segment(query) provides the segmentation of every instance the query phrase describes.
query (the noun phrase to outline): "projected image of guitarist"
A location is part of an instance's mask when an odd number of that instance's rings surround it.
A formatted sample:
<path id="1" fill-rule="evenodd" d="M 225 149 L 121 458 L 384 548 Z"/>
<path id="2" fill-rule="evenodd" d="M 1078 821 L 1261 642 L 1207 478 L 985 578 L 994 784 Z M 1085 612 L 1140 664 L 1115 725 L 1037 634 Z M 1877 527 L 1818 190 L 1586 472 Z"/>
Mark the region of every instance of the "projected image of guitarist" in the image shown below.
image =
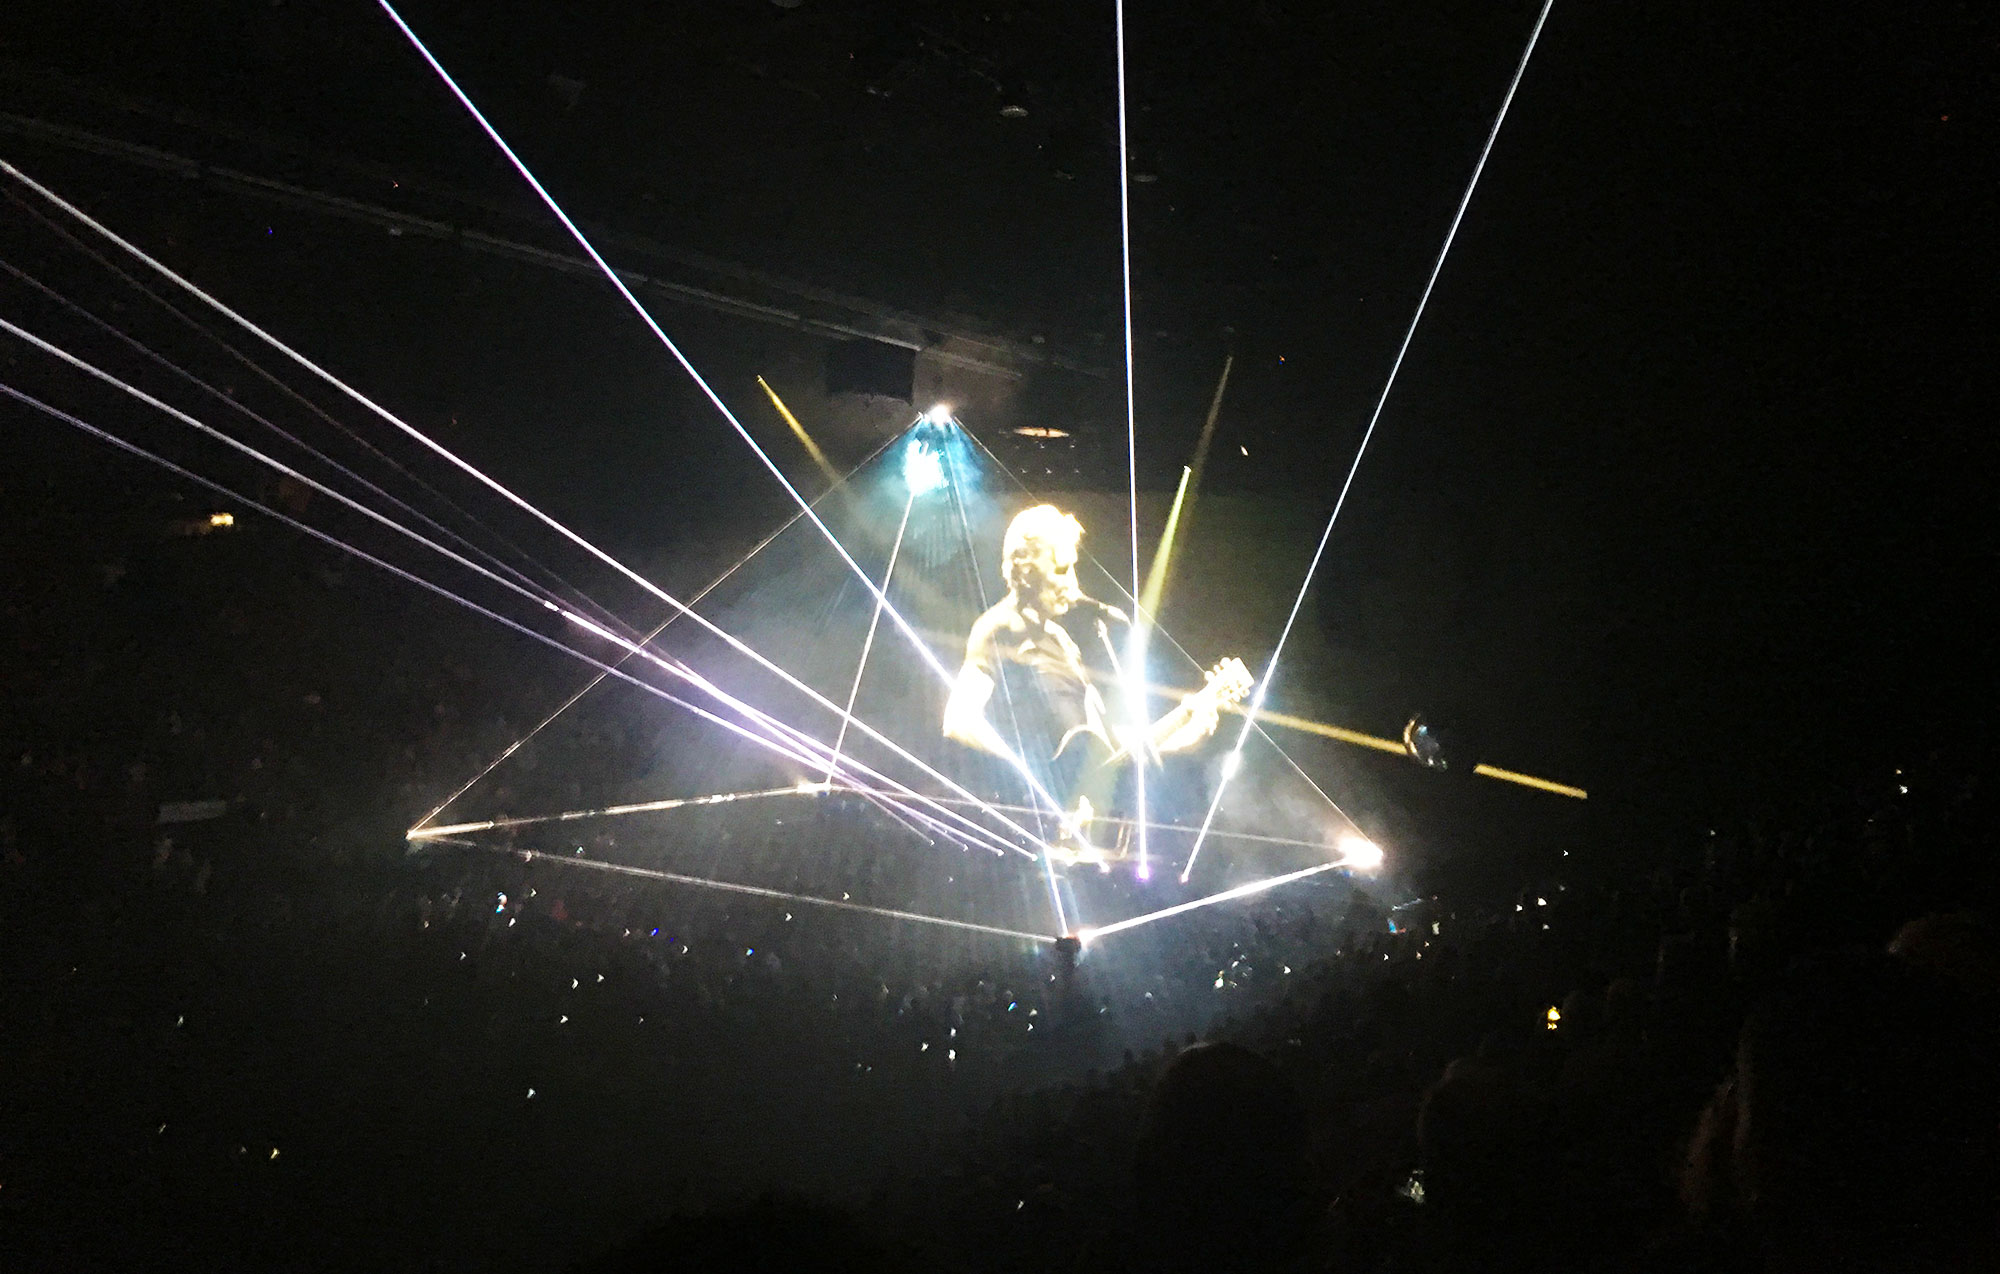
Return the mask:
<path id="1" fill-rule="evenodd" d="M 1225 659 L 1208 674 L 1207 684 L 1140 733 L 1109 728 L 1103 699 L 1087 668 L 1077 635 L 1109 643 L 1107 622 L 1130 623 L 1122 611 L 1084 595 L 1075 575 L 1083 529 L 1074 517 L 1047 504 L 1021 511 L 1008 526 L 1002 545 L 1002 572 L 1008 594 L 975 621 L 968 636 L 965 660 L 945 706 L 944 735 L 993 756 L 1016 757 L 1001 726 L 1020 737 L 1020 758 L 1030 764 L 1049 760 L 1052 793 L 1070 804 L 1065 832 L 1073 850 L 1094 853 L 1087 836 L 1096 811 L 1092 794 L 1105 801 L 1116 764 L 1136 753 L 1142 762 L 1195 747 L 1215 732 L 1220 707 L 1246 695 L 1252 680 L 1239 659 Z M 1000 725 L 989 716 L 996 690 L 1001 691 Z"/>

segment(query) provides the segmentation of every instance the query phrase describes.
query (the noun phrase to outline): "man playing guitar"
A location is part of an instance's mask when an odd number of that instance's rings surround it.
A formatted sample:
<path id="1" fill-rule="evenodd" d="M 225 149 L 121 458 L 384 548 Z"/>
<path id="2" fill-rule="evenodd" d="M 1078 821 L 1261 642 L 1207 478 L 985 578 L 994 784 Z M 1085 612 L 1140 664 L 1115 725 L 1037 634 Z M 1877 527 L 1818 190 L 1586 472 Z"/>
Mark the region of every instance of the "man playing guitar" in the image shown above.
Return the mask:
<path id="1" fill-rule="evenodd" d="M 1002 571 L 1008 594 L 975 621 L 968 636 L 966 656 L 945 707 L 943 727 L 946 737 L 992 755 L 1013 759 L 1014 753 L 986 713 L 996 689 L 1002 689 L 1026 757 L 1050 757 L 1057 792 L 1074 802 L 1065 819 L 1067 836 L 1083 851 L 1092 852 L 1086 835 L 1095 811 L 1088 791 L 1110 768 L 1137 751 L 1142 762 L 1191 748 L 1214 734 L 1221 704 L 1238 700 L 1250 689 L 1250 676 L 1239 659 L 1225 659 L 1208 674 L 1207 684 L 1145 730 L 1143 740 L 1107 727 L 1104 702 L 1085 665 L 1080 647 L 1064 620 L 1086 616 L 1109 641 L 1103 626 L 1108 618 L 1129 622 L 1121 612 L 1084 594 L 1075 575 L 1083 529 L 1074 517 L 1047 504 L 1024 510 L 1010 522 L 1002 542 Z"/>

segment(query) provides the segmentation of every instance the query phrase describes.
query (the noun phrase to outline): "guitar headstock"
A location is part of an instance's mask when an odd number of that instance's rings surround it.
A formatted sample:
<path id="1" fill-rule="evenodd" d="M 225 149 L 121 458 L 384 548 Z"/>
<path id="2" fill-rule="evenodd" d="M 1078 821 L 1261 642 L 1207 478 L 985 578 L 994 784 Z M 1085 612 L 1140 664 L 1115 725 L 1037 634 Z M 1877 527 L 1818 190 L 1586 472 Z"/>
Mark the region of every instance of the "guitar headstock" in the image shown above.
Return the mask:
<path id="1" fill-rule="evenodd" d="M 1241 702 L 1252 690 L 1254 681 L 1247 667 L 1239 657 L 1229 657 L 1219 661 L 1206 674 L 1206 690 L 1218 705 L 1232 705 Z"/>

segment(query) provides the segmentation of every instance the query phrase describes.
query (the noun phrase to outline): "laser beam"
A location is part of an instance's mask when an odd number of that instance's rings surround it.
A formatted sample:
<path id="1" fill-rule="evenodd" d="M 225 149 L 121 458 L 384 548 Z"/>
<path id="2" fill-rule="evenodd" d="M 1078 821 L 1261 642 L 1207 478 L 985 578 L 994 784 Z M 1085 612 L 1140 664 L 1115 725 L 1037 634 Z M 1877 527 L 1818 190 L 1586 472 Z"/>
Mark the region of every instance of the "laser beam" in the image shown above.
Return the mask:
<path id="1" fill-rule="evenodd" d="M 383 500 L 526 585 L 540 588 L 525 574 L 308 443 L 239 400 L 177 364 L 9 262 L 0 259 L 0 269 L 152 362 L 177 376 L 221 404 L 232 409 L 321 462 L 371 494 Z M 604 610 L 553 572 L 528 559 L 585 604 Z"/>
<path id="2" fill-rule="evenodd" d="M 757 733 L 595 659 L 443 587 L 239 493 L 7 385 L 0 382 L 0 392 L 100 440 L 257 511 L 277 521 L 552 648 L 598 668 L 749 741 L 806 766 L 817 764 L 818 756 Z M 909 813 L 950 837 L 943 823 L 914 809 Z M 879 803 L 883 794 L 864 785 L 851 790 Z M 859 772 L 883 778 L 865 766 L 854 766 Z M 917 800 L 927 799 L 906 788 Z M 947 810 L 959 822 L 968 822 Z"/>
<path id="3" fill-rule="evenodd" d="M 1259 724 L 1265 714 L 1249 717 L 1256 732 L 1303 782 L 1339 817 L 1358 830 L 1358 825 L 1303 767 Z M 1198 673 L 1204 668 L 1158 621 L 1157 615 L 1146 610 L 1130 595 L 1136 618 L 1142 618 L 1164 637 L 1189 667 Z M 968 428 L 965 433 L 991 464 L 1019 490 L 1036 500 L 1041 498 Z M 1115 576 L 1085 550 L 1085 555 L 1104 575 L 1114 589 L 1123 590 Z M 1197 485 L 1191 480 L 1191 489 Z"/>
<path id="4" fill-rule="evenodd" d="M 402 567 L 388 561 L 113 434 L 1 381 L 0 394 L 41 412 L 107 444 L 227 498 L 336 549 L 495 622 L 529 639 L 605 671 L 750 741 L 809 767 L 816 762 L 813 756 L 785 746 L 607 664 Z"/>
<path id="5" fill-rule="evenodd" d="M 566 811 L 550 815 L 509 817 L 424 828 L 412 828 L 406 835 L 406 840 L 421 841 L 480 832 L 643 813 L 660 812 L 683 808 L 727 804 L 781 795 L 795 795 L 801 793 L 798 785 L 750 791 L 622 804 L 587 810 Z"/>
<path id="6" fill-rule="evenodd" d="M 488 853 L 498 853 L 523 860 L 549 862 L 794 903 L 957 929 L 1041 944 L 1049 941 L 1052 936 L 906 911 L 767 888 L 585 858 L 513 849 L 502 849 L 456 839 L 450 843 Z"/>
<path id="7" fill-rule="evenodd" d="M 1141 591 L 1139 564 L 1136 485 L 1136 416 L 1134 338 L 1133 334 L 1128 115 L 1124 0 L 1114 0 L 1119 170 L 1121 269 L 1121 292 L 1125 361 L 1125 398 L 1128 450 L 1128 522 L 1132 594 L 1136 600 Z M 1142 619 L 1137 614 L 1128 629 L 1125 685 L 1120 699 L 1130 727 L 1143 739 L 1150 723 L 1145 693 L 1145 636 Z M 1147 803 L 1145 759 L 1143 755 L 1134 769 L 1134 794 L 1139 820 L 1140 874 L 1148 876 L 1146 835 Z"/>
<path id="8" fill-rule="evenodd" d="M 537 735 L 603 682 L 609 674 L 597 671 L 587 682 L 525 734 L 511 743 L 482 769 L 456 789 L 417 822 L 416 827 L 423 828 Z M 803 514 L 795 513 L 689 598 L 687 604 L 691 609 L 799 520 Z M 881 444 L 818 498 L 823 499 L 842 487 L 855 473 L 864 468 L 895 440 L 890 438 Z M 683 612 L 672 611 L 648 633 L 640 644 L 649 647 Z M 623 652 L 615 663 L 621 665 L 633 656 Z"/>
<path id="9" fill-rule="evenodd" d="M 1086 946 L 1113 933 L 1120 932 L 1197 909 L 1245 897 L 1346 866 L 1344 861 L 1332 861 L 1242 885 L 1201 898 L 1093 928 L 1077 931 L 1076 935 Z"/>
<path id="10" fill-rule="evenodd" d="M 670 594 L 508 488 L 408 424 L 346 383 L 163 264 L 42 184 L 35 181 L 10 162 L 0 159 L 0 172 L 4 172 L 103 237 L 201 300 L 306 369 L 311 371 L 398 430 L 406 434 L 564 537 L 654 596 L 686 614 L 737 650 L 756 661 L 831 711 L 837 711 L 830 702 L 794 677 L 697 613 L 690 610 Z M 929 775 L 945 783 L 947 787 L 969 796 L 969 792 L 940 774 L 916 757 L 863 722 L 856 722 L 859 728 Z M 886 612 L 939 673 L 947 676 L 926 644 L 916 637 L 914 631 L 892 606 L 885 606 Z M 832 536 L 818 516 L 787 482 L 786 487 L 800 502 L 803 515 L 808 517 L 850 565 L 858 568 L 846 551 Z M 1041 839 L 1009 819 L 999 817 L 996 819 L 1044 850 L 1048 848 Z M 1056 808 L 1061 808 L 1030 775 L 1030 788 Z M 872 582 L 863 574 L 861 578 L 872 594 L 879 595 Z M 628 298 L 630 294 L 613 274 L 613 279 Z M 730 414 L 729 419 L 747 437 L 740 424 Z M 711 400 L 723 406 L 709 389 Z M 490 576 L 490 572 L 474 566 L 475 570 Z M 406 528 L 398 528 L 403 534 L 414 535 Z M 775 469 L 768 456 L 764 456 L 765 463 Z M 355 506 L 361 512 L 372 514 L 370 510 Z M 328 492 L 340 499 L 338 493 Z M 784 481 L 782 474 L 778 474 L 780 481 Z M 727 407 L 721 407 L 727 416 Z"/>
<path id="11" fill-rule="evenodd" d="M 910 624 L 881 594 L 870 577 L 811 507 L 765 450 L 599 252 L 571 218 L 387 0 L 377 2 L 421 56 L 583 250 L 631 308 L 803 512 L 869 592 L 884 604 L 885 612 L 942 682 L 949 684 L 953 676 Z"/>
<path id="12" fill-rule="evenodd" d="M 1230 752 L 1239 758 L 1258 710 L 1262 707 L 1289 636 L 1317 568 L 1384 409 L 1504 120 L 1520 85 L 1554 0 L 1545 0 L 1484 143 L 1381 391 L 1284 625 L 1249 704 L 1244 726 Z M 1184 883 L 1188 880 L 1208 828 L 1226 790 L 1232 767 L 1225 765 L 1193 849 L 1180 877 Z"/>
<path id="13" fill-rule="evenodd" d="M 766 393 L 775 408 L 807 451 L 816 464 L 829 480 L 837 484 L 841 477 L 802 425 L 775 391 L 762 376 L 758 375 L 755 380 Z"/>
<path id="14" fill-rule="evenodd" d="M 396 473 L 404 477 L 477 530 L 486 535 L 574 597 L 588 601 L 579 589 L 504 535 L 486 525 L 309 398 L 295 390 L 196 319 L 187 314 L 13 192 L 7 190 L 5 198 L 52 233 L 148 299 L 182 325 L 194 331 L 243 368 L 329 426 Z M 88 312 L 50 290 L 57 300 L 98 322 Z M 128 343 L 133 339 L 113 328 L 108 329 Z M 189 374 L 169 362 L 168 366 L 184 376 Z M 526 578 L 509 566 L 508 571 L 527 582 Z M 498 559 L 481 553 L 498 564 Z"/>
<path id="15" fill-rule="evenodd" d="M 579 625 L 599 637 L 634 651 L 639 648 L 598 624 L 488 570 L 441 545 L 239 441 L 56 346 L 0 316 L 0 329 L 8 332 L 94 378 L 112 386 L 281 473 L 304 484 L 368 518 L 477 573 L 491 581 Z M 644 652 L 646 657 L 667 672 L 695 684 L 717 699 L 769 730 L 785 730 L 802 734 L 721 690 L 685 666 Z M 855 724 L 951 788 L 972 796 L 914 756 L 861 721 Z M 761 657 L 757 658 L 830 708 L 831 703 Z M 735 640 L 696 614 L 695 619 L 730 642 Z M 1031 835 L 1001 814 L 996 819 L 1026 835 Z M 952 811 L 951 819 L 973 826 L 969 821 Z M 823 755 L 827 745 L 812 739 L 813 744 Z M 1019 848 L 1008 843 L 1007 848 L 1023 853 Z M 924 799 L 911 788 L 911 796 Z M 734 643 L 754 656 L 755 652 Z M 869 770 L 874 777 L 884 777 Z"/>
<path id="16" fill-rule="evenodd" d="M 982 614 L 991 608 L 992 602 L 988 592 L 985 575 L 979 569 L 963 495 L 964 485 L 959 481 L 958 462 L 948 449 L 943 457 L 951 477 L 948 487 L 959 522 L 965 549 L 965 561 L 979 596 Z M 1042 868 L 1058 932 L 1068 932 L 1070 927 L 1051 855 L 1045 852 L 1042 856 Z M 1017 756 L 1022 747 L 1021 727 L 1008 679 L 1000 678 L 1001 693 L 1013 728 L 1013 746 Z M 1035 813 L 1038 832 L 1046 829 L 1038 808 Z M 1060 819 L 1064 816 L 1059 809 L 1056 817 Z"/>
<path id="17" fill-rule="evenodd" d="M 873 609 L 852 682 L 848 699 L 826 772 L 825 781 L 831 782 L 853 712 L 881 616 L 881 604 L 877 603 Z M 883 578 L 882 589 L 885 596 L 890 585 L 918 492 L 913 486 L 908 495 Z"/>

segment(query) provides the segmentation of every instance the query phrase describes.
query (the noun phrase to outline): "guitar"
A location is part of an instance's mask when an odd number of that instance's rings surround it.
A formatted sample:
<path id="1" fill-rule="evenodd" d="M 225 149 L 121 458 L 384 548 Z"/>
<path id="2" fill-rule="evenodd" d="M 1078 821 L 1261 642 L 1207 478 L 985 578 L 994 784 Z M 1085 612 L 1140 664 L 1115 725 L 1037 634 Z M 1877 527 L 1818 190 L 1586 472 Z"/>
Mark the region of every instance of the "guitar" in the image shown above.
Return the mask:
<path id="1" fill-rule="evenodd" d="M 1230 657 L 1219 661 L 1204 674 L 1205 683 L 1202 688 L 1184 697 L 1179 705 L 1146 728 L 1144 744 L 1148 758 L 1157 760 L 1165 743 L 1197 721 L 1206 720 L 1208 724 L 1202 738 L 1213 732 L 1215 718 L 1221 708 L 1239 703 L 1249 694 L 1255 681 L 1241 658 Z M 1105 764 L 1117 763 L 1129 757 L 1133 750 L 1131 743 L 1123 741 Z"/>

